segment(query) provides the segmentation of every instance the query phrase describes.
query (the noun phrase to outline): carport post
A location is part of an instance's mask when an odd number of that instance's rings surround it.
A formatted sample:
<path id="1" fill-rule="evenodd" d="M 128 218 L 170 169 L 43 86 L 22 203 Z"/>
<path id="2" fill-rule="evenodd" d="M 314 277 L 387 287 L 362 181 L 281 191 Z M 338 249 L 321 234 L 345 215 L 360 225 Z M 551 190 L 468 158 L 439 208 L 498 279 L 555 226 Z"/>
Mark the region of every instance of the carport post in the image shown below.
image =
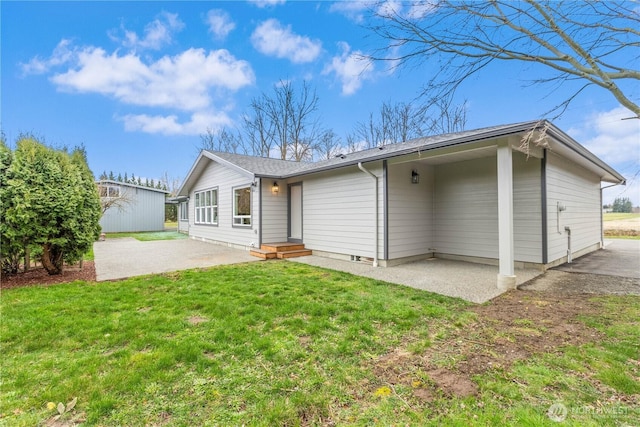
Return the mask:
<path id="1" fill-rule="evenodd" d="M 506 140 L 498 144 L 497 153 L 497 174 L 498 196 L 498 227 L 499 249 L 499 273 L 497 279 L 497 287 L 501 289 L 508 289 L 515 288 L 516 284 L 516 278 L 514 270 L 514 249 L 513 226 L 513 189 L 512 150 L 509 141 Z"/>

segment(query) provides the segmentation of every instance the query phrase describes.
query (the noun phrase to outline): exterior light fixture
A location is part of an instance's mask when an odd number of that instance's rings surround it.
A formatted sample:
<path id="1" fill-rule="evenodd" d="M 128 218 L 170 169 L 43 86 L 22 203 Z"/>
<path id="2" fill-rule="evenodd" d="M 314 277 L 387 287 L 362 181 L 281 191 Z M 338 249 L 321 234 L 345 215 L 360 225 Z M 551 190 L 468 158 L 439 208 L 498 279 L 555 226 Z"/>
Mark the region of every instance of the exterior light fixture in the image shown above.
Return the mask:
<path id="1" fill-rule="evenodd" d="M 419 174 L 416 170 L 412 170 L 411 177 L 411 183 L 413 184 L 417 184 L 419 183 L 419 179 L 420 175 Z"/>
<path id="2" fill-rule="evenodd" d="M 274 181 L 272 187 L 272 193 L 274 194 L 278 194 L 279 190 L 278 182 Z"/>

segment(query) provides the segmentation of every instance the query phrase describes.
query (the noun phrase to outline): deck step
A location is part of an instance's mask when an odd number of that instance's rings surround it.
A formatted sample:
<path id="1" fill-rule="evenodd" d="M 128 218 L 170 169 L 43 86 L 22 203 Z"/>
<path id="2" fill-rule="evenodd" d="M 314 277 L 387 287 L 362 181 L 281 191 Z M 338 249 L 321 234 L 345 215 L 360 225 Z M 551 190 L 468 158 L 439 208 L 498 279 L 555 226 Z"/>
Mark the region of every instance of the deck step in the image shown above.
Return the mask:
<path id="1" fill-rule="evenodd" d="M 282 242 L 280 243 L 266 243 L 261 245 L 260 249 L 256 248 L 251 248 L 249 254 L 266 260 L 275 258 L 282 259 L 305 256 L 312 255 L 312 250 L 305 249 L 305 245 L 301 243 Z"/>
<path id="2" fill-rule="evenodd" d="M 269 243 L 261 245 L 261 249 L 267 251 L 279 252 L 283 252 L 299 250 L 305 249 L 305 245 L 300 243 L 291 243 L 286 242 L 282 243 Z"/>
<path id="3" fill-rule="evenodd" d="M 279 259 L 283 259 L 296 257 L 307 256 L 312 255 L 312 251 L 308 249 L 301 249 L 297 250 L 281 251 L 277 252 L 277 258 Z"/>
<path id="4" fill-rule="evenodd" d="M 250 255 L 267 260 L 270 259 L 275 259 L 277 256 L 277 252 L 273 251 L 271 251 L 255 248 L 257 249 L 251 249 L 250 251 Z"/>

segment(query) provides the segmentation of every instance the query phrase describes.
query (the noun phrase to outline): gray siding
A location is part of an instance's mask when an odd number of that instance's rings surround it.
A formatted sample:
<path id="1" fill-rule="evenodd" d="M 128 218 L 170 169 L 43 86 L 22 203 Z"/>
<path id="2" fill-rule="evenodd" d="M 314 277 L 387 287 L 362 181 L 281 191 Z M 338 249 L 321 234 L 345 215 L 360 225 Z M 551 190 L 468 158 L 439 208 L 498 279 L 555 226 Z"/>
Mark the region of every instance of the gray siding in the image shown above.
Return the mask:
<path id="1" fill-rule="evenodd" d="M 227 243 L 243 247 L 249 247 L 253 244 L 257 246 L 258 240 L 259 209 L 258 204 L 259 198 L 258 187 L 252 187 L 251 212 L 252 216 L 251 227 L 243 227 L 233 226 L 233 188 L 248 186 L 252 183 L 252 178 L 211 161 L 207 166 L 190 192 L 189 215 L 189 236 L 195 238 L 202 238 L 214 241 Z M 212 188 L 218 188 L 218 225 L 207 225 L 195 224 L 195 192 Z"/>
<path id="2" fill-rule="evenodd" d="M 497 174 L 496 157 L 486 158 L 439 165 L 435 167 L 435 248 L 438 253 L 477 257 L 498 258 L 497 187 Z"/>
<path id="3" fill-rule="evenodd" d="M 542 241 L 541 162 L 540 158 L 528 157 L 520 152 L 513 151 L 513 178 L 514 236 L 514 256 L 516 261 L 520 261 L 536 263 L 542 263 Z"/>
<path id="4" fill-rule="evenodd" d="M 278 194 L 272 194 L 273 180 L 263 179 L 261 187 L 262 195 L 262 243 L 274 243 L 287 241 L 288 212 L 288 199 L 287 182 L 278 180 L 279 190 Z"/>
<path id="5" fill-rule="evenodd" d="M 438 253 L 485 258 L 498 258 L 498 214 L 496 157 L 485 158 L 435 166 L 435 202 L 434 213 L 435 247 Z M 542 259 L 540 160 L 531 156 L 528 160 L 524 154 L 513 151 L 514 255 L 516 261 L 541 263 Z"/>
<path id="6" fill-rule="evenodd" d="M 120 185 L 122 194 L 129 198 L 132 201 L 121 209 L 114 207 L 108 210 L 101 218 L 100 223 L 103 232 L 131 232 L 160 231 L 164 230 L 165 202 L 165 193 L 146 189 L 139 187 L 133 187 L 124 185 Z"/>
<path id="7" fill-rule="evenodd" d="M 347 255 L 374 257 L 375 230 L 374 207 L 374 180 L 355 166 L 344 169 L 305 177 L 303 184 L 303 224 L 304 242 L 307 248 L 315 250 Z M 383 197 L 382 164 L 378 163 L 364 166 L 378 177 L 378 191 L 378 256 L 382 258 L 383 236 Z"/>
<path id="8" fill-rule="evenodd" d="M 394 259 L 419 255 L 430 253 L 434 243 L 433 219 L 434 173 L 433 167 L 412 163 L 388 165 L 388 236 L 389 259 Z M 420 181 L 417 185 L 411 183 L 411 170 L 416 170 L 420 175 Z"/>
<path id="9" fill-rule="evenodd" d="M 572 253 L 598 244 L 601 240 L 600 180 L 598 176 L 587 171 L 581 167 L 549 151 L 546 170 L 547 174 L 548 250 L 548 259 L 550 263 L 567 255 L 567 234 L 563 227 L 571 227 Z M 558 201 L 566 206 L 566 210 L 560 214 L 560 221 L 558 225 L 557 205 Z"/>

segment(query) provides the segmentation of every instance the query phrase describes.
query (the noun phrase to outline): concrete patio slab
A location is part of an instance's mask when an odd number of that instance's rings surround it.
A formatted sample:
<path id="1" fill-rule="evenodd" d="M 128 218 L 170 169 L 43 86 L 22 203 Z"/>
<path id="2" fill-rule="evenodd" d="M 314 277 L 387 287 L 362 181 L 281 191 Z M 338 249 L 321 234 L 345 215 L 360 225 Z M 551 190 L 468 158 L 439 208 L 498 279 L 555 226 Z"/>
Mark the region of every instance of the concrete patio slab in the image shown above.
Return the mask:
<path id="1" fill-rule="evenodd" d="M 259 261 L 259 259 L 251 256 L 246 251 L 189 239 L 149 241 L 139 241 L 133 238 L 114 238 L 94 243 L 94 255 L 97 281 L 113 280 L 136 276 L 228 264 Z"/>
<path id="2" fill-rule="evenodd" d="M 408 286 L 448 296 L 461 298 L 474 303 L 481 303 L 491 300 L 506 291 L 497 287 L 498 267 L 488 265 L 433 258 L 392 267 L 382 267 L 374 268 L 370 264 L 340 260 L 315 256 L 291 258 L 290 261 L 297 262 L 340 271 L 384 281 Z M 515 269 L 517 285 L 524 283 L 543 273 L 537 269 Z"/>

